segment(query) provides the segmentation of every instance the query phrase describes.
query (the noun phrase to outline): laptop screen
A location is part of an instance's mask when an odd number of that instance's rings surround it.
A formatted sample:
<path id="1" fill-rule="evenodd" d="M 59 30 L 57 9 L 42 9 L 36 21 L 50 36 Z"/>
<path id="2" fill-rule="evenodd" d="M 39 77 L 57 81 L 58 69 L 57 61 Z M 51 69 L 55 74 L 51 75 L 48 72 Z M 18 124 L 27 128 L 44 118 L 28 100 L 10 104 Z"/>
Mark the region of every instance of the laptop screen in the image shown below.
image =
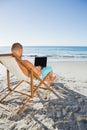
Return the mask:
<path id="1" fill-rule="evenodd" d="M 41 66 L 41 68 L 48 66 L 47 65 L 47 57 L 35 57 L 35 60 L 34 65 L 37 66 Z"/>

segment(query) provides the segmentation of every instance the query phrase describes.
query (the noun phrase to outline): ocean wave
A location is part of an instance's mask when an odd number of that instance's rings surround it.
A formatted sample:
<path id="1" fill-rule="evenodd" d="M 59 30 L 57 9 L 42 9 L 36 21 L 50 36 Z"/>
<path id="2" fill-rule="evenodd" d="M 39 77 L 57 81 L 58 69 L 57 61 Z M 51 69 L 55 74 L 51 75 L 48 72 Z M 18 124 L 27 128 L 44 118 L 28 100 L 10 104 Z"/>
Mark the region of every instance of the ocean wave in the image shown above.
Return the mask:
<path id="1" fill-rule="evenodd" d="M 52 60 L 59 61 L 63 60 L 62 61 L 68 60 L 67 61 L 71 60 L 75 61 L 76 60 L 78 61 L 83 60 L 87 61 L 87 47 L 67 47 L 63 46 L 65 47 L 57 46 L 51 46 L 53 47 L 49 46 L 46 46 L 42 47 L 44 46 L 37 47 L 39 46 L 32 47 L 26 46 L 28 47 L 24 47 L 24 51 L 23 58 L 25 59 L 29 59 L 33 61 L 35 57 L 43 56 L 47 56 L 49 58 L 47 59 L 51 61 Z M 5 53 L 9 52 L 9 49 L 11 48 L 5 47 L 1 47 L 0 49 L 0 53 Z"/>
<path id="2" fill-rule="evenodd" d="M 57 55 L 58 54 L 51 55 L 53 54 L 49 55 L 49 54 L 46 55 L 34 53 L 35 54 L 25 54 L 22 56 L 26 59 L 32 60 L 33 61 L 35 57 L 46 56 L 48 57 L 48 61 L 87 61 L 87 55 L 59 55 L 61 54 Z"/>
<path id="3" fill-rule="evenodd" d="M 67 55 L 55 54 L 39 54 L 35 53 L 37 54 L 23 54 L 23 57 L 32 57 L 39 56 L 37 57 L 41 56 L 54 57 L 72 57 L 70 58 L 76 57 L 80 57 L 85 58 L 83 57 L 87 58 L 87 53 L 85 56 L 84 54 L 80 55 L 79 54 L 77 55 L 78 54 L 72 55 Z"/>

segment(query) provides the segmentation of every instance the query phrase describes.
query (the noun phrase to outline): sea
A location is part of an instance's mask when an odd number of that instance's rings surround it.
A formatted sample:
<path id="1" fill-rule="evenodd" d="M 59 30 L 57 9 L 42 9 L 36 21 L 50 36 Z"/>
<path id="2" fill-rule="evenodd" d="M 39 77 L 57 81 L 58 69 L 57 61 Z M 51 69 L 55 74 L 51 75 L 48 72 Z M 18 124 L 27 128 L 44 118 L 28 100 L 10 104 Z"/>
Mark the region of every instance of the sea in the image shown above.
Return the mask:
<path id="1" fill-rule="evenodd" d="M 68 61 L 87 61 L 87 46 L 24 46 L 23 49 L 24 47 L 23 51 L 24 49 L 23 54 L 23 59 L 27 59 L 31 61 L 32 62 L 34 62 L 34 58 L 37 56 L 47 56 L 49 62 L 53 62 Z M 10 48 L 12 47 L 8 46 L 0 46 L 0 51 L 1 55 L 3 53 L 9 53 L 12 51 L 10 51 L 11 49 Z"/>

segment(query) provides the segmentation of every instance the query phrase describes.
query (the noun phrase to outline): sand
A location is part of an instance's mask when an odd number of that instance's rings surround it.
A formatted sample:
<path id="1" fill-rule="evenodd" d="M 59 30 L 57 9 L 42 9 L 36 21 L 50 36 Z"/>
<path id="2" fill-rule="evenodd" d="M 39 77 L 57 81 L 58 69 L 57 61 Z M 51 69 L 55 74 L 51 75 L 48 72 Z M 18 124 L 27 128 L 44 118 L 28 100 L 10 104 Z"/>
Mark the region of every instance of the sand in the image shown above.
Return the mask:
<path id="1" fill-rule="evenodd" d="M 58 74 L 59 78 L 59 80 L 63 80 L 63 83 L 65 83 L 67 87 L 86 96 L 87 96 L 87 62 L 78 62 L 80 61 L 75 62 L 69 61 L 71 62 L 62 62 L 50 63 L 47 65 L 51 64 L 53 67 L 54 72 Z"/>
<path id="2" fill-rule="evenodd" d="M 54 84 L 51 84 L 52 91 L 51 91 L 44 89 L 39 89 L 35 96 L 27 105 L 24 110 L 20 114 L 16 116 L 13 114 L 0 107 L 0 130 L 87 130 L 87 62 L 58 62 L 54 63 L 48 63 L 48 65 L 51 65 L 57 77 L 57 79 Z M 19 95 L 15 94 L 15 95 L 10 96 L 3 104 L 14 108 L 20 106 L 20 102 L 22 101 L 21 97 Z M 5 72 L 7 71 L 3 68 L 1 69 L 0 70 L 0 97 L 4 95 L 7 91 L 7 89 L 3 91 L 6 87 L 6 77 Z M 11 79 L 12 83 L 12 87 L 17 81 L 17 79 L 12 76 Z M 24 89 L 23 88 L 24 85 L 27 92 L 27 85 L 23 84 L 20 88 L 20 89 Z"/>

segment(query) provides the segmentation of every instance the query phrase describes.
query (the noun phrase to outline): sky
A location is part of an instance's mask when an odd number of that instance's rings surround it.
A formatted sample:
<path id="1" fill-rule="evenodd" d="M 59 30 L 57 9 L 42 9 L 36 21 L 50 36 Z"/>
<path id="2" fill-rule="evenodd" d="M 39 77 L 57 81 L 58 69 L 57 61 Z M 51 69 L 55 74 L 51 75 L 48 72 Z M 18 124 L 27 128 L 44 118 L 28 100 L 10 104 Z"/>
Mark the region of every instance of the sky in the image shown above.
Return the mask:
<path id="1" fill-rule="evenodd" d="M 22 45 L 35 46 L 87 46 L 87 0 L 0 0 L 0 46 L 6 46 L 11 45 L 16 42 L 18 42 L 22 44 Z"/>

